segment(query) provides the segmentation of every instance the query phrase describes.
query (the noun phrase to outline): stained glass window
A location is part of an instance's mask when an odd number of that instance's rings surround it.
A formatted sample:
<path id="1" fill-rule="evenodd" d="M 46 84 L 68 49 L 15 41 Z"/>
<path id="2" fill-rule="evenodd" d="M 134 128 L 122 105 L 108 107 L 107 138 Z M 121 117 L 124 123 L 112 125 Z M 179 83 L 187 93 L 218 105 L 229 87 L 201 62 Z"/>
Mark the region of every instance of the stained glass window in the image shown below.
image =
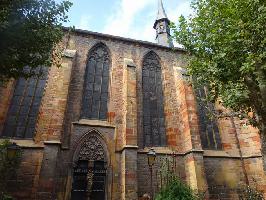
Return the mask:
<path id="1" fill-rule="evenodd" d="M 142 75 L 142 80 L 143 102 L 143 122 L 144 144 L 146 146 L 164 146 L 166 143 L 165 122 L 164 113 L 164 105 L 162 83 L 162 75 L 160 62 L 158 56 L 153 52 L 149 52 L 145 57 L 143 62 Z"/>
<path id="2" fill-rule="evenodd" d="M 109 71 L 111 62 L 110 61 L 110 57 L 106 46 L 102 44 L 99 44 L 94 47 L 89 54 L 86 68 L 84 88 L 83 96 L 82 111 L 81 118 L 90 119 L 98 119 L 103 120 L 107 119 L 108 92 L 109 82 Z"/>
<path id="3" fill-rule="evenodd" d="M 206 101 L 207 95 L 207 87 L 201 87 L 203 88 L 197 90 L 198 102 L 199 119 L 200 125 L 200 133 L 202 145 L 203 149 L 210 149 L 215 150 L 222 149 L 221 141 L 218 127 L 216 118 L 208 114 L 212 111 L 214 111 L 214 107 L 213 103 L 210 103 Z"/>
<path id="4" fill-rule="evenodd" d="M 39 67 L 35 70 L 40 73 L 40 77 L 34 77 L 26 79 L 24 78 L 19 78 L 16 83 L 15 89 L 7 115 L 7 119 L 6 119 L 2 135 L 7 137 L 24 138 L 32 138 L 34 135 L 36 122 L 39 111 L 39 109 L 45 86 L 48 74 L 48 67 Z"/>

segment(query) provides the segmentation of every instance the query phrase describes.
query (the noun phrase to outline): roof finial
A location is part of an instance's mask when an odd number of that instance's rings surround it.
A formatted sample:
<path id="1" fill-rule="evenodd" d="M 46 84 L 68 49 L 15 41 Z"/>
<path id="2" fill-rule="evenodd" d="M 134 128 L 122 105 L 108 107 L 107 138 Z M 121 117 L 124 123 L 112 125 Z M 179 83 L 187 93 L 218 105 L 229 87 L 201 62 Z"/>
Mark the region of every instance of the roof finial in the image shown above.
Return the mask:
<path id="1" fill-rule="evenodd" d="M 162 0 L 158 0 L 158 7 L 157 20 L 164 19 L 168 18 L 167 17 L 163 4 Z"/>

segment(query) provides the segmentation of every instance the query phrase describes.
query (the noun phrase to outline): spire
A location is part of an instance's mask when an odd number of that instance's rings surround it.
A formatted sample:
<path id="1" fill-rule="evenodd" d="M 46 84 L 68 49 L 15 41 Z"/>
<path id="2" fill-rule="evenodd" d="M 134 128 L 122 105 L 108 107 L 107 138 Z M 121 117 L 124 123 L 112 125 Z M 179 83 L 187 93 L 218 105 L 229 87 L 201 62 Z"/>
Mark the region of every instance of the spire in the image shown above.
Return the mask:
<path id="1" fill-rule="evenodd" d="M 156 39 L 158 44 L 160 45 L 169 47 L 173 47 L 173 44 L 171 38 L 169 24 L 170 26 L 170 21 L 167 16 L 164 8 L 162 0 L 158 0 L 158 8 L 157 17 L 155 22 L 153 28 L 156 29 Z"/>
<path id="2" fill-rule="evenodd" d="M 163 19 L 167 19 L 167 17 L 163 4 L 162 0 L 158 0 L 158 7 L 157 20 Z"/>

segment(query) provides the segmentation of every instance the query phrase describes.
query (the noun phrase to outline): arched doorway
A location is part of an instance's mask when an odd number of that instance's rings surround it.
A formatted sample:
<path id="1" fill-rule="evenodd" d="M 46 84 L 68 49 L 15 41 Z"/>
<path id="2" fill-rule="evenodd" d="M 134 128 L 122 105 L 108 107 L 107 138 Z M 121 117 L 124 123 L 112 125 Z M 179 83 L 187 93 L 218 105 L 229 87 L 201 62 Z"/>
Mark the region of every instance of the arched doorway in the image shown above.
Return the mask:
<path id="1" fill-rule="evenodd" d="M 86 136 L 84 141 L 82 141 L 78 147 L 74 156 L 73 180 L 72 185 L 71 200 L 107 200 L 106 195 L 107 189 L 106 191 L 107 175 L 107 162 L 106 149 L 102 142 L 101 138 L 94 134 L 90 134 Z"/>

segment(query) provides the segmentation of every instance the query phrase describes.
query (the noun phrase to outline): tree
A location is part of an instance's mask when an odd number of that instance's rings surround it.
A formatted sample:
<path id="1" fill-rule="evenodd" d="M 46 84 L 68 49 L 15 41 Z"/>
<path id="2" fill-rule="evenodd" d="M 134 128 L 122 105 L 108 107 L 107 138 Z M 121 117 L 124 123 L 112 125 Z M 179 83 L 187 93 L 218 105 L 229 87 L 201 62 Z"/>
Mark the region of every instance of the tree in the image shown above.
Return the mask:
<path id="1" fill-rule="evenodd" d="M 72 4 L 70 1 L 64 1 L 58 4 L 53 0 L 1 0 L 0 7 L 0 80 L 12 78 L 24 77 L 27 78 L 36 75 L 35 68 L 39 66 L 50 66 L 55 63 L 60 54 L 60 51 L 54 51 L 57 44 L 62 40 L 63 34 L 62 23 L 67 21 L 67 16 L 66 14 Z M 24 66 L 28 66 L 26 71 Z"/>
<path id="2" fill-rule="evenodd" d="M 195 79 L 198 85 L 207 85 L 209 88 L 209 99 L 213 101 L 220 100 L 224 106 L 239 114 L 248 118 L 251 124 L 259 129 L 262 141 L 262 152 L 264 156 L 264 166 L 266 166 L 266 63 L 266 0 L 194 0 L 192 4 L 193 13 L 187 19 L 181 15 L 178 26 L 173 25 L 174 38 L 178 43 L 182 44 L 191 56 L 189 63 L 188 71 Z"/>

